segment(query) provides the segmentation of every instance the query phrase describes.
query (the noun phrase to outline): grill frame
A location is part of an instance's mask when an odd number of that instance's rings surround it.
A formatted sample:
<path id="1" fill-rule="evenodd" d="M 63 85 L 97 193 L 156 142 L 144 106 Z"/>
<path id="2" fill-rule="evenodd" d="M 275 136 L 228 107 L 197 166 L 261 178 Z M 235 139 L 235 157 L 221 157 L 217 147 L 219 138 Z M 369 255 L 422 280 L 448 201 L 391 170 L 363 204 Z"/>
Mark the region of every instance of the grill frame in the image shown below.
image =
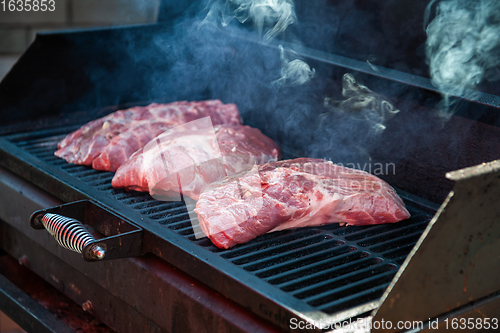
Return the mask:
<path id="1" fill-rule="evenodd" d="M 161 203 L 144 194 L 113 190 L 125 203 L 103 191 L 101 187 L 109 187 L 112 173 L 93 170 L 87 167 L 70 165 L 52 155 L 57 141 L 73 127 L 10 135 L 0 138 L 0 157 L 3 165 L 40 187 L 57 195 L 62 201 L 74 201 L 84 199 L 94 199 L 113 211 L 117 212 L 144 228 L 144 250 L 156 255 L 261 316 L 289 331 L 290 318 L 313 322 L 330 323 L 366 315 L 378 306 L 379 299 L 433 215 L 437 207 L 431 203 L 413 198 L 404 200 L 414 206 L 409 209 L 413 214 L 417 210 L 426 219 L 406 226 L 404 222 L 393 225 L 345 228 L 334 225 L 318 228 L 309 228 L 270 234 L 261 237 L 270 239 L 257 246 L 254 242 L 223 251 L 211 245 L 213 252 L 197 244 L 210 242 L 206 237 L 195 242 L 178 233 L 192 228 L 188 219 L 173 224 L 180 227 L 176 232 L 165 227 L 153 219 L 142 214 L 135 206 L 148 205 L 142 209 L 158 215 L 156 210 L 167 207 L 182 210 L 182 203 Z M 378 238 L 389 237 L 393 229 L 413 230 L 409 235 L 412 240 L 378 253 L 372 251 L 370 247 L 381 246 L 370 242 Z M 301 242 L 312 242 L 305 247 L 310 253 L 296 256 L 291 263 L 287 261 L 271 269 L 286 269 L 274 275 L 262 276 L 270 270 L 264 266 L 269 262 L 264 252 L 283 250 L 276 256 L 285 258 L 303 251 Z M 310 269 L 311 263 L 287 271 L 287 266 L 308 262 L 311 258 L 332 265 L 326 270 L 315 272 L 312 276 L 299 274 Z M 335 288 L 335 293 L 327 288 L 329 284 L 371 272 L 375 272 L 365 280 L 361 279 L 351 281 Z M 327 247 L 321 250 L 326 254 L 331 240 L 338 243 L 330 247 L 339 253 L 329 258 L 321 258 L 312 250 L 318 247 Z M 28 152 L 17 143 L 28 138 L 37 141 L 38 147 Z M 348 292 L 377 280 L 383 281 L 376 286 L 354 294 Z M 84 182 L 66 171 L 72 168 L 78 176 L 90 178 L 97 174 L 95 182 Z M 301 235 L 305 236 L 284 244 L 272 246 L 272 242 Z M 376 296 L 361 304 L 354 299 L 375 292 Z M 343 296 L 352 307 L 342 306 L 335 296 Z M 255 261 L 254 248 L 260 246 L 264 253 Z M 290 272 L 298 276 L 299 281 L 286 279 Z M 40 159 L 37 155 L 53 160 L 54 166 Z M 338 274 L 333 280 L 324 278 L 329 273 Z M 358 244 L 364 238 L 367 242 L 364 248 Z M 308 286 L 308 281 L 315 278 L 320 280 Z M 387 254 L 393 255 L 392 259 L 380 258 Z M 322 243 L 321 238 L 329 235 L 330 239 Z M 344 259 L 357 253 L 355 260 Z M 59 136 L 51 138 L 51 134 L 60 132 Z M 354 247 L 358 248 L 356 253 L 349 250 Z M 281 282 L 277 287 L 271 282 Z M 398 257 L 398 251 L 406 252 Z M 252 271 L 247 271 L 244 267 L 250 267 Z M 295 252 L 293 246 L 299 246 Z M 298 286 L 299 282 L 307 284 Z"/>

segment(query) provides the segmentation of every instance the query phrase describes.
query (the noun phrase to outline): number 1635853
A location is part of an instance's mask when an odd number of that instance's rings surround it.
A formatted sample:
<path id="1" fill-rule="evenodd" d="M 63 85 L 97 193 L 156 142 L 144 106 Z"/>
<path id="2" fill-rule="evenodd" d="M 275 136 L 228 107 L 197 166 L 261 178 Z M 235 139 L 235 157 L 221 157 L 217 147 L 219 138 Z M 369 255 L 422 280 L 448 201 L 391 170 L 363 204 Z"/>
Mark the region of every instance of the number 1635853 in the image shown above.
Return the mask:
<path id="1" fill-rule="evenodd" d="M 498 318 L 454 318 L 450 320 L 448 318 L 444 320 L 446 329 L 451 328 L 455 330 L 460 329 L 492 329 L 497 330 L 499 327 L 499 322 Z"/>
<path id="2" fill-rule="evenodd" d="M 0 3 L 0 8 L 4 11 L 8 11 L 12 12 L 16 11 L 20 12 L 24 11 L 26 12 L 35 11 L 55 11 L 55 0 L 2 0 Z"/>

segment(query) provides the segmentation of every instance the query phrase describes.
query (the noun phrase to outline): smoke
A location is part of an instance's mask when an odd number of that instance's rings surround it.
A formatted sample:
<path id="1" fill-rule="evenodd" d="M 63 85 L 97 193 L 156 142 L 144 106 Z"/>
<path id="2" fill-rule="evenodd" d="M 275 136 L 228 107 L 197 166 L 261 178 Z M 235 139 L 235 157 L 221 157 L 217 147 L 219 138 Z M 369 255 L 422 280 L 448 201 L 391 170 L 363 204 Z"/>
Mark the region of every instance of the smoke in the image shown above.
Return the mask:
<path id="1" fill-rule="evenodd" d="M 290 40 L 299 22 L 295 22 L 272 40 L 264 40 L 266 33 L 274 28 L 269 22 L 279 22 L 279 20 L 267 20 L 260 37 L 256 34 L 253 17 L 242 24 L 234 15 L 234 6 L 225 1 L 216 1 L 207 8 L 206 3 L 190 8 L 189 13 L 165 24 L 152 26 L 154 33 L 145 34 L 143 29 L 132 30 L 122 38 L 127 42 L 118 41 L 111 46 L 107 37 L 95 48 L 116 50 L 109 53 L 110 64 L 117 67 L 112 71 L 106 71 L 94 80 L 107 89 L 116 89 L 113 85 L 101 83 L 106 78 L 120 76 L 117 82 L 124 85 L 131 80 L 135 84 L 126 90 L 130 94 L 102 94 L 104 99 L 111 95 L 134 101 L 143 100 L 162 102 L 185 100 L 219 99 L 225 103 L 235 103 L 240 110 L 244 124 L 258 128 L 277 143 L 282 149 L 284 159 L 305 156 L 330 158 L 337 163 L 362 163 L 367 162 L 380 135 L 374 136 L 371 127 L 373 123 L 366 120 L 363 109 L 351 113 L 345 108 L 336 113 L 330 112 L 327 119 L 321 120 L 325 93 L 341 82 L 330 66 L 323 66 L 313 59 L 299 57 L 300 49 L 290 50 Z M 277 47 L 282 39 L 286 40 L 287 47 Z M 314 66 L 317 74 L 321 69 L 321 76 L 315 75 Z M 336 96 L 336 100 L 348 99 Z M 308 37 L 303 33 L 304 42 Z M 335 90 L 340 95 L 341 88 Z"/>
<path id="2" fill-rule="evenodd" d="M 208 12 L 202 24 L 215 24 L 220 23 L 224 27 L 229 27 L 231 23 L 235 18 L 240 24 L 251 23 L 256 30 L 263 41 L 268 42 L 277 37 L 285 32 L 287 28 L 297 20 L 292 0 L 227 0 L 226 2 L 218 1 L 212 2 L 207 6 Z M 282 62 L 281 77 L 273 82 L 276 86 L 292 86 L 301 85 L 309 81 L 314 75 L 314 70 L 306 63 L 298 57 L 297 53 L 291 49 L 285 49 L 279 44 L 281 64 Z"/>
<path id="3" fill-rule="evenodd" d="M 217 0 L 208 4 L 208 13 L 205 21 L 209 21 L 220 16 L 222 26 L 227 26 L 231 20 L 236 19 L 241 23 L 251 22 L 260 35 L 264 34 L 263 40 L 270 40 L 274 38 L 285 31 L 289 25 L 293 24 L 296 20 L 293 2 L 290 0 L 226 0 L 225 2 Z"/>
<path id="4" fill-rule="evenodd" d="M 428 25 L 435 0 L 428 5 L 426 12 L 426 30 L 427 34 L 426 53 L 428 63 L 433 84 L 443 93 L 442 110 L 442 116 L 450 117 L 452 113 L 450 95 L 460 96 L 464 94 L 467 89 L 476 88 L 478 84 L 485 80 L 494 81 L 500 77 L 500 1 L 480 0 L 451 0 L 439 2 L 436 6 L 435 16 Z"/>
<path id="5" fill-rule="evenodd" d="M 331 98 L 325 98 L 325 107 L 332 112 L 339 114 L 346 114 L 355 119 L 367 121 L 376 135 L 385 130 L 386 127 L 384 123 L 400 111 L 383 97 L 375 93 L 365 86 L 356 81 L 352 74 L 346 73 L 343 77 L 342 84 L 343 82 L 342 93 L 345 100 L 339 101 L 332 100 Z"/>
<path id="6" fill-rule="evenodd" d="M 315 71 L 314 69 L 311 69 L 309 65 L 300 59 L 296 59 L 290 60 L 290 58 L 296 58 L 298 57 L 297 53 L 291 50 L 285 50 L 281 45 L 279 46 L 280 52 L 280 58 L 282 62 L 281 78 L 273 82 L 274 84 L 279 85 L 289 85 L 294 86 L 301 85 L 307 82 L 314 77 Z"/>
<path id="7" fill-rule="evenodd" d="M 287 29 L 287 27 L 296 21 L 296 17 L 292 0 L 232 0 L 231 3 L 238 7 L 234 10 L 235 17 L 242 23 L 244 23 L 251 20 L 258 31 L 262 36 L 263 31 L 267 30 L 263 39 L 268 40 L 272 39 Z"/>
<path id="8" fill-rule="evenodd" d="M 251 23 L 265 41 L 269 41 L 285 31 L 288 27 L 296 21 L 296 16 L 292 0 L 216 0 L 209 1 L 205 9 L 207 13 L 203 23 L 219 23 L 226 28 L 235 18 L 240 24 Z"/>

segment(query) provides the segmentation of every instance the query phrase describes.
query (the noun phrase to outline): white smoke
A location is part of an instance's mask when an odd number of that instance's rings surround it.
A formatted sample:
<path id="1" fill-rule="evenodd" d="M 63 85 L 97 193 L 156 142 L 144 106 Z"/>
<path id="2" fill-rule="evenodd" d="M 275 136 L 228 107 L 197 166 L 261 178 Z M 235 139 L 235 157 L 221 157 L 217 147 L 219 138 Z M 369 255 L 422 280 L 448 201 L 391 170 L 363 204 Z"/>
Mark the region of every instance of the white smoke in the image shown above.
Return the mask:
<path id="1" fill-rule="evenodd" d="M 270 40 L 286 30 L 288 26 L 294 23 L 296 19 L 293 2 L 290 0 L 229 0 L 230 3 L 237 8 L 234 11 L 234 15 L 242 24 L 250 20 L 261 35 L 265 30 L 264 40 Z"/>
<path id="2" fill-rule="evenodd" d="M 213 23 L 218 20 L 224 27 L 229 25 L 232 19 L 236 19 L 241 23 L 251 22 L 261 36 L 264 34 L 263 40 L 269 41 L 285 31 L 288 27 L 296 21 L 296 16 L 292 0 L 210 0 L 207 6 L 208 12 L 203 23 Z"/>
<path id="3" fill-rule="evenodd" d="M 227 0 L 224 2 L 217 0 L 208 5 L 209 11 L 203 23 L 213 22 L 219 18 L 223 27 L 228 26 L 231 21 L 235 18 L 241 23 L 251 22 L 264 41 L 268 42 L 284 32 L 292 24 L 297 20 L 292 0 Z M 286 50 L 280 45 L 280 55 L 282 63 L 281 77 L 273 83 L 280 86 L 287 85 L 295 86 L 303 84 L 309 81 L 314 75 L 314 69 L 311 69 L 309 65 L 302 60 L 298 59 L 298 55 L 291 49 Z"/>
<path id="4" fill-rule="evenodd" d="M 301 85 L 309 81 L 315 74 L 315 70 L 310 68 L 308 64 L 303 61 L 299 59 L 297 53 L 291 50 L 285 50 L 281 45 L 279 46 L 280 52 L 280 56 L 282 63 L 281 78 L 273 82 L 274 84 L 281 85 L 287 85 L 294 86 Z M 291 58 L 297 58 L 292 60 Z"/>
<path id="5" fill-rule="evenodd" d="M 380 95 L 375 93 L 365 86 L 360 83 L 350 74 L 346 73 L 343 77 L 342 84 L 343 82 L 342 94 L 345 99 L 341 101 L 332 100 L 331 98 L 325 98 L 324 105 L 329 111 L 341 115 L 347 115 L 354 119 L 368 121 L 375 134 L 380 134 L 386 129 L 385 122 L 394 117 L 400 110 L 396 109 L 387 99 Z"/>
<path id="6" fill-rule="evenodd" d="M 495 80 L 499 78 L 500 52 L 500 1 L 494 0 L 455 0 L 441 1 L 436 5 L 435 16 L 429 24 L 430 15 L 436 1 L 434 0 L 428 5 L 426 13 L 426 30 L 427 34 L 426 53 L 432 82 L 444 95 L 443 105 L 446 116 L 450 116 L 449 108 L 450 106 L 449 95 L 462 96 L 467 88 L 473 89 L 484 80 Z"/>

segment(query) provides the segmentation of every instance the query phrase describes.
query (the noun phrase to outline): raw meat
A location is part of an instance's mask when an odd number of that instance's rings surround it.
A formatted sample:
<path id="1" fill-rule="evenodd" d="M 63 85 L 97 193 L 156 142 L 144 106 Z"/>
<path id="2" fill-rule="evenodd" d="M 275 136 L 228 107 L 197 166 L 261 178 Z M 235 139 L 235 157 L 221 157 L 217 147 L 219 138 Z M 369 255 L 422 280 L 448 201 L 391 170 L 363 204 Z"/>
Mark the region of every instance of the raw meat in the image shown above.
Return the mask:
<path id="1" fill-rule="evenodd" d="M 200 196 L 195 208 L 201 228 L 217 247 L 226 249 L 238 244 L 247 242 L 267 232 L 300 227 L 315 226 L 333 223 L 340 223 L 350 225 L 363 225 L 398 222 L 410 216 L 401 199 L 392 187 L 377 177 L 365 172 L 340 166 L 321 159 L 299 158 L 299 159 L 271 162 L 220 180 L 208 186 Z"/>
<path id="2" fill-rule="evenodd" d="M 242 124 L 236 104 L 223 104 L 219 99 L 199 102 L 189 102 L 183 101 L 166 104 L 153 104 L 143 107 L 134 107 L 129 109 L 117 111 L 102 118 L 90 122 L 68 136 L 59 143 L 55 155 L 71 163 L 86 165 L 92 165 L 96 170 L 115 171 L 122 164 L 136 151 L 159 134 L 170 128 L 201 118 L 209 116 L 214 124 Z"/>
<path id="3" fill-rule="evenodd" d="M 272 140 L 261 133 L 258 129 L 247 126 L 237 125 L 226 125 L 208 126 L 196 125 L 197 130 L 190 130 L 181 127 L 192 125 L 190 123 L 164 133 L 147 144 L 145 148 L 136 152 L 131 158 L 118 169 L 112 181 L 112 186 L 116 188 L 124 188 L 132 190 L 147 191 L 154 197 L 159 198 L 166 196 L 172 196 L 175 192 L 187 195 L 196 200 L 206 185 L 224 177 L 252 167 L 254 165 L 277 160 L 280 156 L 280 149 Z M 200 122 L 205 119 L 201 119 L 194 122 Z"/>

